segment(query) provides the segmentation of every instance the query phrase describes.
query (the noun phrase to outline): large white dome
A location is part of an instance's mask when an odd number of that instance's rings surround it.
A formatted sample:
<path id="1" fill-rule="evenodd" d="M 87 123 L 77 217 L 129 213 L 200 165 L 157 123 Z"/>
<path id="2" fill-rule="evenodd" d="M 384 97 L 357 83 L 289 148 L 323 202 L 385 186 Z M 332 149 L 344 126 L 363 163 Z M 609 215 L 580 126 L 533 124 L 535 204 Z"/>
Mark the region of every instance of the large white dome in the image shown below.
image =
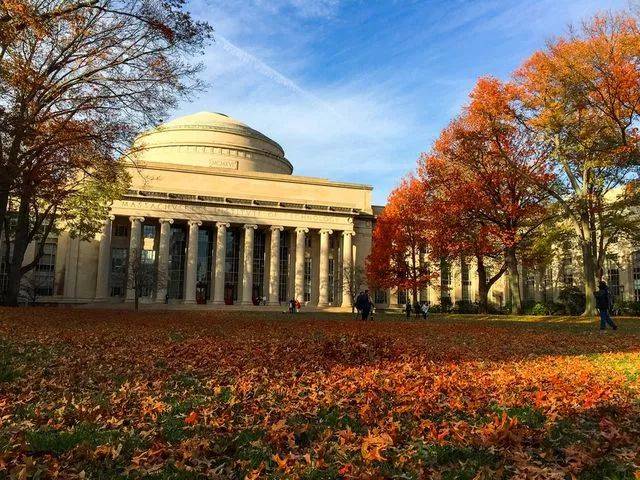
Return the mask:
<path id="1" fill-rule="evenodd" d="M 146 163 L 162 163 L 246 172 L 259 172 L 285 174 L 291 174 L 293 170 L 291 163 L 284 157 L 284 152 L 279 144 L 243 123 L 220 113 L 200 112 L 191 115 L 183 116 L 163 124 L 139 136 L 134 145 L 137 160 Z"/>

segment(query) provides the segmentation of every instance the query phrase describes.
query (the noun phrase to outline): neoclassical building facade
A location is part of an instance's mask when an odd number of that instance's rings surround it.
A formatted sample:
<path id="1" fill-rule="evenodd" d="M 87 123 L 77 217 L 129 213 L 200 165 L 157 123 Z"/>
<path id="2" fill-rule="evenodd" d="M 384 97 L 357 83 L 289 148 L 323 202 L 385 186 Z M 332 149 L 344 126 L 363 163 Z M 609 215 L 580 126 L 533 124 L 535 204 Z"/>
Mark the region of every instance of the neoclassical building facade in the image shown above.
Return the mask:
<path id="1" fill-rule="evenodd" d="M 172 120 L 140 136 L 134 144 L 135 161 L 130 168 L 132 183 L 129 191 L 114 203 L 99 235 L 93 241 L 82 241 L 64 232 L 50 239 L 36 268 L 26 279 L 39 303 L 120 303 L 134 300 L 133 271 L 153 272 L 153 281 L 142 285 L 142 302 L 153 304 L 256 305 L 282 305 L 294 298 L 306 306 L 351 308 L 350 278 L 361 283 L 357 289 L 366 288 L 366 279 L 358 280 L 370 250 L 375 217 L 383 208 L 371 204 L 372 190 L 370 186 L 293 175 L 293 168 L 279 144 L 246 125 L 223 114 L 202 112 Z M 418 300 L 436 304 L 445 296 L 453 303 L 477 300 L 477 278 L 474 265 L 461 260 L 452 264 L 432 261 L 431 269 L 439 273 L 438 282 L 420 292 Z M 562 288 L 581 281 L 577 255 L 560 257 L 544 272 L 521 270 L 521 289 L 526 301 L 545 301 L 556 298 Z M 627 300 L 640 301 L 640 252 L 625 246 L 608 261 L 606 275 L 614 293 Z M 376 304 L 382 308 L 402 306 L 408 300 L 406 292 L 395 290 L 371 292 Z M 502 306 L 509 298 L 507 277 L 492 286 L 489 301 Z M 0 260 L 0 290 L 6 280 Z M 30 263 L 35 254 L 33 246 L 24 259 Z"/>
<path id="2" fill-rule="evenodd" d="M 37 269 L 39 301 L 77 303 L 131 301 L 134 297 L 131 271 L 138 264 L 150 264 L 158 271 L 153 285 L 144 287 L 143 301 L 157 303 L 250 305 L 261 303 L 277 305 L 293 298 L 312 306 L 351 306 L 351 299 L 343 281 L 345 269 L 363 266 L 370 249 L 373 216 L 370 186 L 293 175 L 293 168 L 280 145 L 254 129 L 223 114 L 202 112 L 168 122 L 140 136 L 135 145 L 135 165 L 130 168 L 132 184 L 125 196 L 114 203 L 100 235 L 93 242 L 82 241 L 63 232 L 46 249 L 44 262 L 49 267 Z"/>

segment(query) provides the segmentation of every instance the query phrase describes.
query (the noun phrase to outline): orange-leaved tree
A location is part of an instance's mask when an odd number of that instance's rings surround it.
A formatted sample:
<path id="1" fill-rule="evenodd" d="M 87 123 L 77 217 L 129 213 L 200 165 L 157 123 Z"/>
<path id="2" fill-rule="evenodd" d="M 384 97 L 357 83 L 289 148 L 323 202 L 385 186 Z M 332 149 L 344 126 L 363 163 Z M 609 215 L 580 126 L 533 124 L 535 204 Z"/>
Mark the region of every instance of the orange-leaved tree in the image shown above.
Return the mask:
<path id="1" fill-rule="evenodd" d="M 545 198 L 535 186 L 539 183 L 550 182 L 553 178 L 546 166 L 547 151 L 540 148 L 534 136 L 519 120 L 515 110 L 518 104 L 518 91 L 514 85 L 503 83 L 494 78 L 481 78 L 471 94 L 470 101 L 461 114 L 441 134 L 428 155 L 423 155 L 419 162 L 418 171 L 425 184 L 440 190 L 441 210 L 448 213 L 464 234 L 450 237 L 450 242 L 461 242 L 460 249 L 464 250 L 475 243 L 480 253 L 485 254 L 499 247 L 504 257 L 504 262 L 508 271 L 513 313 L 522 311 L 522 302 L 519 285 L 518 250 L 531 233 L 542 224 L 546 217 Z M 448 233 L 444 229 L 439 236 L 446 239 Z"/>
<path id="2" fill-rule="evenodd" d="M 488 296 L 490 289 L 502 276 L 507 269 L 504 261 L 502 247 L 492 236 L 487 221 L 475 214 L 473 207 L 475 191 L 472 190 L 459 166 L 437 155 L 423 155 L 421 159 L 420 172 L 429 211 L 436 214 L 430 215 L 426 231 L 427 239 L 432 257 L 453 260 L 464 258 L 475 258 L 478 278 L 478 305 L 481 313 L 486 313 L 489 307 Z"/>
<path id="3" fill-rule="evenodd" d="M 428 248 L 426 230 L 429 221 L 422 181 L 410 176 L 401 181 L 400 185 L 390 194 L 387 204 L 378 218 L 374 227 L 371 252 L 366 261 L 367 279 L 370 284 L 383 288 L 399 288 L 411 291 L 415 301 L 419 290 L 430 284 L 431 276 L 427 262 L 421 262 L 421 256 L 424 257 Z"/>
<path id="4" fill-rule="evenodd" d="M 577 234 L 582 254 L 587 315 L 595 314 L 594 294 L 596 277 L 601 272 L 610 244 L 625 236 L 637 241 L 640 228 L 640 191 L 637 187 L 640 138 L 637 125 L 640 120 L 640 28 L 636 19 L 628 14 L 598 16 L 567 37 L 549 43 L 546 49 L 531 56 L 515 76 L 523 94 L 523 118 L 537 135 L 541 149 L 549 149 L 556 182 L 541 182 L 540 188 L 553 198 Z"/>

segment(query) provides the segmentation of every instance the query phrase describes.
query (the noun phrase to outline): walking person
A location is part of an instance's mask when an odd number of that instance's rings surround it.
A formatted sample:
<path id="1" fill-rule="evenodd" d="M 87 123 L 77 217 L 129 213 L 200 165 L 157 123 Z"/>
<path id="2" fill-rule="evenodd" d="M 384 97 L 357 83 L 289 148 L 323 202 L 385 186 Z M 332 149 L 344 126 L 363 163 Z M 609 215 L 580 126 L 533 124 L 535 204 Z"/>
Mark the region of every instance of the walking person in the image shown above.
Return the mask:
<path id="1" fill-rule="evenodd" d="M 356 298 L 355 305 L 354 304 L 357 313 L 356 318 L 360 318 L 362 311 L 364 303 L 364 292 L 360 291 L 362 292 L 359 292 Z"/>
<path id="2" fill-rule="evenodd" d="M 368 290 L 366 289 L 363 294 L 362 299 L 363 298 L 361 312 L 362 310 L 362 317 L 364 321 L 367 321 L 374 305 Z"/>
<path id="3" fill-rule="evenodd" d="M 412 310 L 411 304 L 409 300 L 408 299 L 405 306 L 405 310 L 406 318 L 409 319 L 410 319 L 411 314 Z"/>
<path id="4" fill-rule="evenodd" d="M 426 320 L 428 316 L 429 310 L 429 305 L 427 302 L 423 302 L 421 306 L 422 316 L 423 314 L 423 319 Z"/>
<path id="5" fill-rule="evenodd" d="M 606 331 L 606 326 L 609 325 L 613 330 L 617 330 L 617 326 L 610 316 L 610 312 L 612 309 L 612 299 L 606 282 L 600 280 L 598 291 L 594 293 L 596 301 L 596 306 L 599 312 L 600 318 L 600 332 L 603 333 Z"/>

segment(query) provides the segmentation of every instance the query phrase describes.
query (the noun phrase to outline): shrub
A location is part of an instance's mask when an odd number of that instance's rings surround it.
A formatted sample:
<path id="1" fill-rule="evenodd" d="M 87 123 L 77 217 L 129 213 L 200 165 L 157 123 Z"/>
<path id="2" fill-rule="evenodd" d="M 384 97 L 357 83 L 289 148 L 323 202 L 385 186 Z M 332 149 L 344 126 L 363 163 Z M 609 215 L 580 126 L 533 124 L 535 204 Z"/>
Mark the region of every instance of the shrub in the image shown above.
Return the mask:
<path id="1" fill-rule="evenodd" d="M 440 299 L 440 307 L 442 312 L 445 313 L 450 312 L 452 308 L 452 301 L 450 297 L 448 296 L 442 296 Z"/>
<path id="2" fill-rule="evenodd" d="M 586 301 L 584 292 L 576 286 L 569 286 L 562 289 L 559 293 L 559 300 L 564 306 L 565 313 L 571 315 L 578 315 L 583 313 L 585 309 Z"/>
<path id="3" fill-rule="evenodd" d="M 477 304 L 472 302 L 468 300 L 459 300 L 455 305 L 454 312 L 464 314 L 473 314 L 478 313 L 479 309 Z"/>
<path id="4" fill-rule="evenodd" d="M 523 301 L 523 310 L 524 314 L 528 315 L 532 315 L 533 314 L 533 310 L 536 304 L 535 300 L 527 300 Z"/>
<path id="5" fill-rule="evenodd" d="M 547 307 L 543 304 L 539 302 L 537 302 L 533 307 L 531 313 L 534 315 L 547 315 L 548 313 Z"/>
<path id="6" fill-rule="evenodd" d="M 617 300 L 614 304 L 614 312 L 619 315 L 627 315 L 636 316 L 640 315 L 640 302 L 632 301 L 627 301 Z"/>

